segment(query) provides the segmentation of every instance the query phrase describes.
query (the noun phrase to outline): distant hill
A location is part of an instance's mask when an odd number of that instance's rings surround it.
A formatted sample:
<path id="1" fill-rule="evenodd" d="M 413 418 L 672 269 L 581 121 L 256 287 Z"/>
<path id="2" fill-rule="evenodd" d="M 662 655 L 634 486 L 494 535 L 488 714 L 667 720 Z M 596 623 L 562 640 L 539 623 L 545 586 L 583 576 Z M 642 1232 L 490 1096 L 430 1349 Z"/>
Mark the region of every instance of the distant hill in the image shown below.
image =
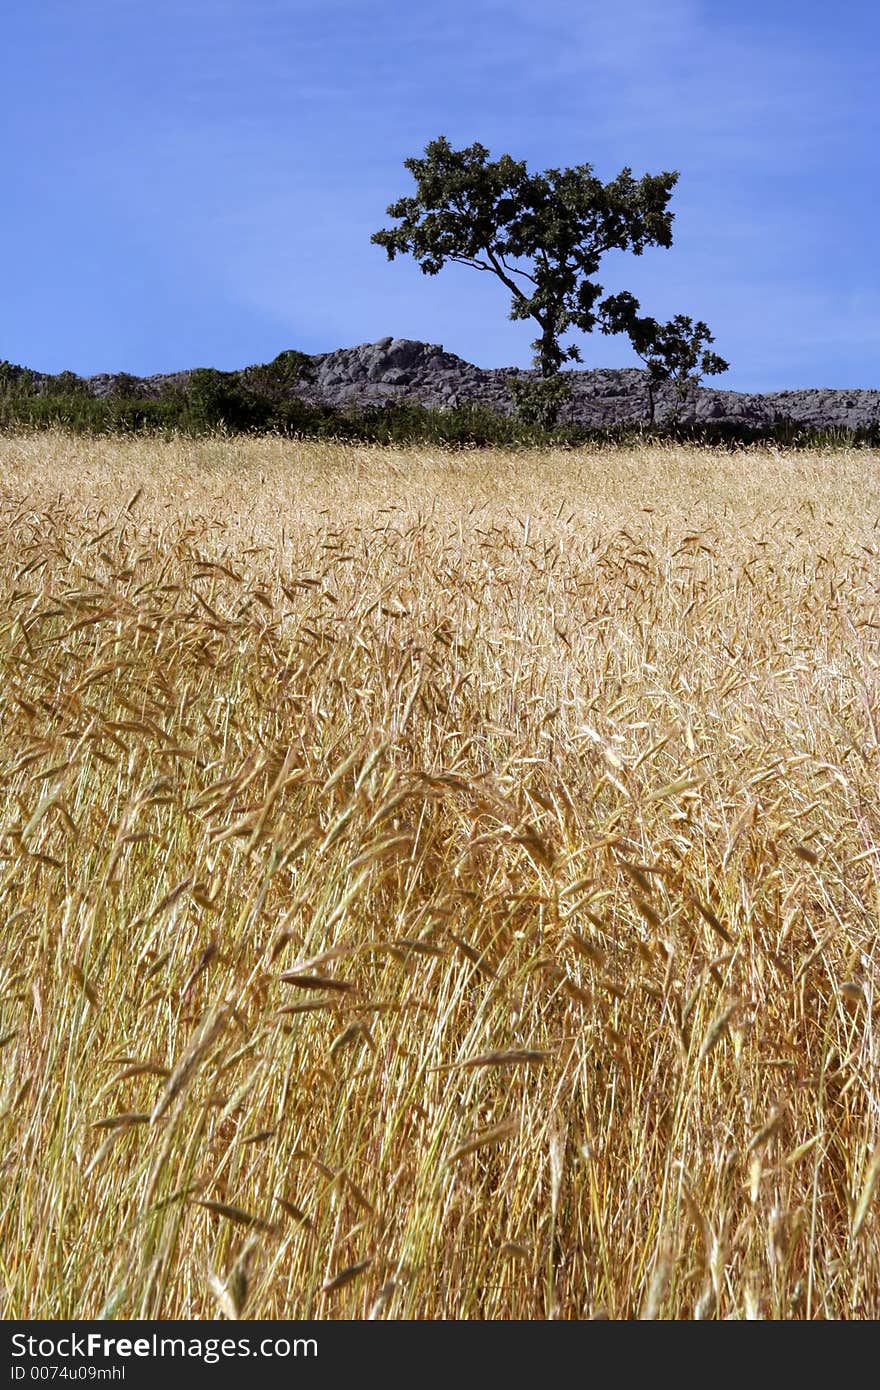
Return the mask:
<path id="1" fill-rule="evenodd" d="M 514 368 L 482 369 L 435 345 L 387 336 L 376 342 L 307 357 L 299 353 L 282 353 L 273 363 L 221 375 L 224 382 L 244 386 L 252 396 L 293 398 L 351 413 L 390 403 L 416 402 L 428 407 L 447 408 L 478 402 L 504 415 L 513 413 L 508 384 L 511 377 L 533 375 Z M 863 430 L 880 427 L 880 390 L 806 389 L 757 394 L 700 387 L 679 416 L 683 424 L 702 423 L 764 429 L 786 420 L 811 429 Z M 571 372 L 573 396 L 559 420 L 595 428 L 638 423 L 646 418 L 646 374 L 638 368 L 580 370 Z M 157 399 L 170 392 L 188 392 L 193 372 L 181 371 L 138 379 L 126 374 L 103 374 L 81 379 L 68 372 L 55 377 L 35 372 L 26 373 L 31 389 L 39 394 L 70 388 L 98 398 L 123 395 Z M 672 405 L 671 394 L 659 392 L 657 422 L 662 424 Z M 25 371 L 5 364 L 6 378 Z"/>

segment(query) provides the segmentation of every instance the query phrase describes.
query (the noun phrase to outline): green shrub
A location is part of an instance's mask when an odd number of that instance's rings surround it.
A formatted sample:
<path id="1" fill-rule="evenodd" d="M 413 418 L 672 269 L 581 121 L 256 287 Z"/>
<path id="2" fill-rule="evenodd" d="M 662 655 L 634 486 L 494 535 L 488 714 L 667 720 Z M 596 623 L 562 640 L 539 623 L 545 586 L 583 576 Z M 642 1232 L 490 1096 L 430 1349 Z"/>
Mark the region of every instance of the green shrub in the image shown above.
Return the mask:
<path id="1" fill-rule="evenodd" d="M 265 364 L 255 364 L 245 369 L 241 374 L 241 384 L 250 393 L 277 403 L 289 400 L 296 387 L 314 381 L 314 368 L 311 360 L 307 354 L 293 350 L 288 350 L 279 354 L 272 362 Z"/>
<path id="2" fill-rule="evenodd" d="M 880 446 L 880 421 L 857 431 L 836 427 L 819 430 L 784 419 L 765 426 L 718 422 L 653 426 L 621 424 L 599 429 L 572 424 L 547 429 L 526 410 L 511 418 L 479 403 L 467 403 L 448 410 L 431 409 L 409 401 L 375 406 L 358 413 L 338 411 L 328 406 L 303 400 L 294 389 L 308 378 L 312 366 L 306 355 L 288 351 L 270 363 L 233 374 L 202 368 L 191 373 L 186 385 L 169 383 L 155 396 L 146 395 L 139 379 L 120 373 L 106 397 L 92 396 L 88 382 L 67 371 L 39 383 L 30 371 L 9 362 L 0 362 L 0 430 L 59 427 L 86 434 L 152 432 L 200 435 L 221 430 L 231 433 L 272 432 L 289 437 L 337 438 L 348 441 L 405 446 L 418 444 L 447 448 L 502 447 L 575 447 L 586 444 L 681 442 L 731 448 L 770 442 L 786 448 Z"/>
<path id="3" fill-rule="evenodd" d="M 47 378 L 43 386 L 44 393 L 52 397 L 77 398 L 91 398 L 91 392 L 87 380 L 70 371 L 63 371 Z"/>
<path id="4" fill-rule="evenodd" d="M 224 373 L 211 368 L 194 370 L 189 377 L 187 423 L 197 432 L 224 428 L 232 432 L 244 432 L 269 426 L 271 422 L 271 411 L 269 402 L 242 389 L 238 375 L 234 373 Z"/>

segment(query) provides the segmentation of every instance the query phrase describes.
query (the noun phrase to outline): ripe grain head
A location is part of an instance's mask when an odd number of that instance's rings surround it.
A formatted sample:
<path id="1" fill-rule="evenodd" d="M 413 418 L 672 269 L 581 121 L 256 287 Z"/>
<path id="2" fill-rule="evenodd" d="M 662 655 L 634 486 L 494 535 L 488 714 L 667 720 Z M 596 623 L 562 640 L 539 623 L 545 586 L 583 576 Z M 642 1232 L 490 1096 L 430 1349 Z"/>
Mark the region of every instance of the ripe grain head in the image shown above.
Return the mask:
<path id="1" fill-rule="evenodd" d="M 880 475 L 876 453 L 665 450 L 437 454 L 261 440 L 83 442 L 58 434 L 0 440 L 1 904 L 5 925 L 0 981 L 6 1202 L 0 1221 L 7 1317 L 190 1316 L 490 1317 L 878 1315 L 877 1204 L 878 603 L 876 589 Z"/>

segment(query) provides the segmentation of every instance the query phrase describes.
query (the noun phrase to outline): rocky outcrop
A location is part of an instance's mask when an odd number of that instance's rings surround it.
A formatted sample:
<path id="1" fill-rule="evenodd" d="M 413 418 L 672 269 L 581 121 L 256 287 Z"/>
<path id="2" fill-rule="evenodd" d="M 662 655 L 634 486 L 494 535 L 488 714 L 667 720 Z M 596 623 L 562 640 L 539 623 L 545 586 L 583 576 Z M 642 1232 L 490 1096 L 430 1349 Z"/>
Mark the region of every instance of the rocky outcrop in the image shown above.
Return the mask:
<path id="1" fill-rule="evenodd" d="M 404 339 L 383 338 L 377 342 L 313 357 L 315 380 L 308 393 L 314 400 L 349 409 L 396 400 L 415 400 L 425 405 L 444 408 L 475 400 L 507 415 L 513 411 L 508 381 L 513 377 L 535 375 L 515 369 L 481 369 L 437 346 Z M 786 419 L 815 428 L 841 427 L 857 429 L 880 423 L 880 390 L 806 390 L 751 394 L 702 387 L 693 392 L 680 414 L 683 422 L 724 422 L 760 427 Z M 560 419 L 594 427 L 644 421 L 647 411 L 646 375 L 638 368 L 572 371 L 572 399 Z M 676 403 L 670 390 L 658 393 L 657 421 L 666 419 Z"/>
<path id="2" fill-rule="evenodd" d="M 503 414 L 513 413 L 509 380 L 534 374 L 514 368 L 481 369 L 436 345 L 386 336 L 378 341 L 310 357 L 312 380 L 287 388 L 304 399 L 352 412 L 393 402 L 416 402 L 429 407 L 448 408 L 475 401 Z M 787 420 L 812 428 L 840 427 L 855 430 L 880 426 L 880 390 L 798 390 L 753 394 L 702 387 L 694 391 L 679 414 L 683 423 L 706 422 L 762 428 Z M 645 372 L 634 368 L 572 371 L 572 400 L 563 410 L 560 420 L 594 427 L 643 422 L 648 411 Z M 169 389 L 186 390 L 190 373 L 180 372 L 139 379 L 108 374 L 87 378 L 88 389 L 96 396 L 137 392 L 154 397 Z M 669 417 L 675 400 L 669 391 L 658 393 L 656 418 L 660 424 Z M 38 384 L 50 379 L 34 374 Z"/>

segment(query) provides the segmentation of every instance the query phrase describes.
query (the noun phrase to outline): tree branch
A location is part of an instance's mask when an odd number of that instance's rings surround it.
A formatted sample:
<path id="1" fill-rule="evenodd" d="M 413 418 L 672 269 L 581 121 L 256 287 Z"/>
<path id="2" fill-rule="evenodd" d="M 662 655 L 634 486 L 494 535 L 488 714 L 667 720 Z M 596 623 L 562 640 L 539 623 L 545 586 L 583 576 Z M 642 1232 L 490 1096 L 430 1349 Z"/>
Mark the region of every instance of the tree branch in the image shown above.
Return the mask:
<path id="1" fill-rule="evenodd" d="M 528 303 L 528 297 L 517 283 L 512 279 L 491 249 L 487 247 L 486 251 L 492 268 L 496 274 L 517 299 L 524 303 Z M 531 317 L 537 317 L 533 313 Z"/>
<path id="2" fill-rule="evenodd" d="M 538 283 L 537 279 L 532 275 L 520 268 L 509 266 L 506 260 L 503 256 L 499 256 L 499 260 L 501 264 L 509 274 L 515 274 L 523 277 L 537 287 Z"/>
<path id="3" fill-rule="evenodd" d="M 477 259 L 461 256 L 452 255 L 448 257 L 449 261 L 466 265 L 470 267 L 495 273 L 495 267 Z"/>

